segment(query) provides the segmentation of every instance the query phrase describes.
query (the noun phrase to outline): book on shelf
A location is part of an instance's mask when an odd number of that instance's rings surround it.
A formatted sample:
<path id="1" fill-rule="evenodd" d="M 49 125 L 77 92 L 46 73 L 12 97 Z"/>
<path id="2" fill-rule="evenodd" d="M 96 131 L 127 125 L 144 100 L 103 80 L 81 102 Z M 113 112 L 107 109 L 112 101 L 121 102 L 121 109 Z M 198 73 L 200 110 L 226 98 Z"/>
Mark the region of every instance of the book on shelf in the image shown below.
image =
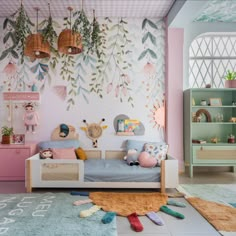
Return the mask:
<path id="1" fill-rule="evenodd" d="M 192 139 L 192 143 L 203 144 L 207 143 L 206 142 L 206 140 L 196 139 Z"/>
<path id="2" fill-rule="evenodd" d="M 132 132 L 139 127 L 140 123 L 140 121 L 135 119 L 125 119 L 124 122 L 124 132 Z"/>

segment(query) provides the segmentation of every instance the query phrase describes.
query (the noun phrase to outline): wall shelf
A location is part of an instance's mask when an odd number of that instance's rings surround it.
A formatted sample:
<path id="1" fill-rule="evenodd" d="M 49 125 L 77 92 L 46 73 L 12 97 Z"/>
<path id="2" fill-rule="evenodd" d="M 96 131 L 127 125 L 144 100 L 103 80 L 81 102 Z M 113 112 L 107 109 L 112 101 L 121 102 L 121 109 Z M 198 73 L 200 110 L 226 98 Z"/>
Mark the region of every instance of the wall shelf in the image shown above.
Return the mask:
<path id="1" fill-rule="evenodd" d="M 40 99 L 40 93 L 38 92 L 3 92 L 3 99 L 6 101 L 39 101 Z"/>

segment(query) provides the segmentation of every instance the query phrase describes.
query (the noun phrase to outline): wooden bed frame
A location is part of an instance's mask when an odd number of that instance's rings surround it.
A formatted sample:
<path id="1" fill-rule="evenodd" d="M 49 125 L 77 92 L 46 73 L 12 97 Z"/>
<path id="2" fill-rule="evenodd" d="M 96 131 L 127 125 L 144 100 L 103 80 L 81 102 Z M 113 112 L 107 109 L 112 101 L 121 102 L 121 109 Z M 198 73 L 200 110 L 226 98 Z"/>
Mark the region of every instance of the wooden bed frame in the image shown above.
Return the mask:
<path id="1" fill-rule="evenodd" d="M 44 159 L 46 160 L 39 159 L 39 154 L 35 154 L 35 155 L 27 159 L 26 160 L 26 167 L 25 182 L 26 190 L 28 193 L 32 192 L 33 188 L 121 188 L 141 188 L 146 189 L 151 188 L 156 189 L 160 189 L 163 194 L 167 188 L 175 188 L 179 185 L 178 172 L 178 161 L 172 157 L 167 155 L 167 159 L 161 162 L 161 182 L 84 182 L 84 161 L 80 160 L 56 159 Z M 41 168 L 44 164 L 48 165 L 49 164 L 55 165 L 56 164 L 73 164 L 78 165 L 78 180 L 41 180 L 42 172 Z M 121 150 L 116 151 L 114 150 L 106 150 L 104 153 L 104 158 L 101 150 L 87 150 L 86 153 L 88 158 L 105 159 L 122 159 L 125 155 L 125 151 Z"/>

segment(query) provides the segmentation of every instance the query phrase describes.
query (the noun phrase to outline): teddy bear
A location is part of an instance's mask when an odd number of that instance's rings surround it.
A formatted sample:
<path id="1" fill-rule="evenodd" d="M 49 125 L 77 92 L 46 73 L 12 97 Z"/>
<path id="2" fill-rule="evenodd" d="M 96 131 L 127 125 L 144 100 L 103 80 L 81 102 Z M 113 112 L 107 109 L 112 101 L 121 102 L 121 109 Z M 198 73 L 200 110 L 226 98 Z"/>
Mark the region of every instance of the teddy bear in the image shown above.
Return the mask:
<path id="1" fill-rule="evenodd" d="M 127 154 L 124 158 L 124 159 L 127 163 L 127 164 L 131 166 L 135 165 L 139 165 L 139 163 L 138 158 L 139 154 L 136 149 L 131 149 L 127 151 Z"/>

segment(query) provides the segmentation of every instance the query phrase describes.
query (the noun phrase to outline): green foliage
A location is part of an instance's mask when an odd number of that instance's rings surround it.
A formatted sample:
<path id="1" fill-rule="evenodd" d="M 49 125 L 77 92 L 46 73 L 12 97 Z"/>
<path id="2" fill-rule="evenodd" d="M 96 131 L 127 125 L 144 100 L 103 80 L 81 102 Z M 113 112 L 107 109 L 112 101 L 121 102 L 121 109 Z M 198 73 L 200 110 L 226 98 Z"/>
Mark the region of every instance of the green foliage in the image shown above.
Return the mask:
<path id="1" fill-rule="evenodd" d="M 87 55 L 90 51 L 92 53 L 96 52 L 97 57 L 100 58 L 100 55 L 99 48 L 101 44 L 101 37 L 100 33 L 101 33 L 99 24 L 95 17 L 94 16 L 93 21 L 91 25 L 84 11 L 82 10 L 80 11 L 78 11 L 73 14 L 76 18 L 72 27 L 72 29 L 73 31 L 81 34 L 83 41 L 83 47 L 87 49 Z"/>
<path id="2" fill-rule="evenodd" d="M 228 70 L 226 75 L 225 78 L 227 80 L 235 80 L 236 78 L 236 72 Z"/>
<path id="3" fill-rule="evenodd" d="M 10 54 L 13 58 L 18 59 L 19 57 L 17 50 L 21 49 L 20 53 L 21 57 L 21 63 L 25 62 L 24 61 L 24 50 L 26 37 L 31 33 L 30 26 L 34 25 L 30 20 L 24 8 L 22 2 L 20 6 L 20 8 L 10 17 L 12 18 L 6 18 L 3 23 L 3 29 L 8 31 L 7 32 L 3 38 L 3 43 L 6 44 L 11 45 L 3 51 L 0 57 L 0 60 L 2 60 L 8 56 Z"/>
<path id="4" fill-rule="evenodd" d="M 90 44 L 90 42 L 91 32 L 92 32 L 90 23 L 85 13 L 82 8 L 82 10 L 81 11 L 77 11 L 72 15 L 77 16 L 72 27 L 72 30 L 77 33 L 80 33 L 83 39 L 83 45 L 88 48 Z"/>
<path id="5" fill-rule="evenodd" d="M 44 27 L 42 31 L 42 35 L 45 41 L 48 41 L 50 45 L 50 47 L 53 47 L 54 42 L 57 40 L 57 34 L 53 26 L 53 21 L 51 16 L 50 15 L 46 22 L 46 26 Z"/>
<path id="6" fill-rule="evenodd" d="M 35 25 L 30 21 L 30 19 L 27 14 L 22 3 L 20 7 L 15 14 L 18 16 L 16 16 L 15 27 L 15 33 L 16 41 L 15 46 L 17 46 L 22 49 L 21 54 L 21 63 L 25 62 L 24 61 L 24 56 L 23 51 L 24 53 L 25 43 L 26 38 L 30 33 L 31 35 L 30 24 L 31 26 Z"/>
<path id="7" fill-rule="evenodd" d="M 13 129 L 12 127 L 4 126 L 1 128 L 1 134 L 4 136 L 10 136 L 14 134 Z"/>
<path id="8" fill-rule="evenodd" d="M 95 51 L 97 55 L 98 58 L 100 58 L 101 54 L 100 56 L 99 47 L 100 47 L 102 43 L 101 41 L 101 37 L 100 33 L 101 33 L 99 24 L 95 17 L 94 18 L 92 24 L 92 28 L 91 41 L 90 48 L 89 48 L 92 52 Z"/>

